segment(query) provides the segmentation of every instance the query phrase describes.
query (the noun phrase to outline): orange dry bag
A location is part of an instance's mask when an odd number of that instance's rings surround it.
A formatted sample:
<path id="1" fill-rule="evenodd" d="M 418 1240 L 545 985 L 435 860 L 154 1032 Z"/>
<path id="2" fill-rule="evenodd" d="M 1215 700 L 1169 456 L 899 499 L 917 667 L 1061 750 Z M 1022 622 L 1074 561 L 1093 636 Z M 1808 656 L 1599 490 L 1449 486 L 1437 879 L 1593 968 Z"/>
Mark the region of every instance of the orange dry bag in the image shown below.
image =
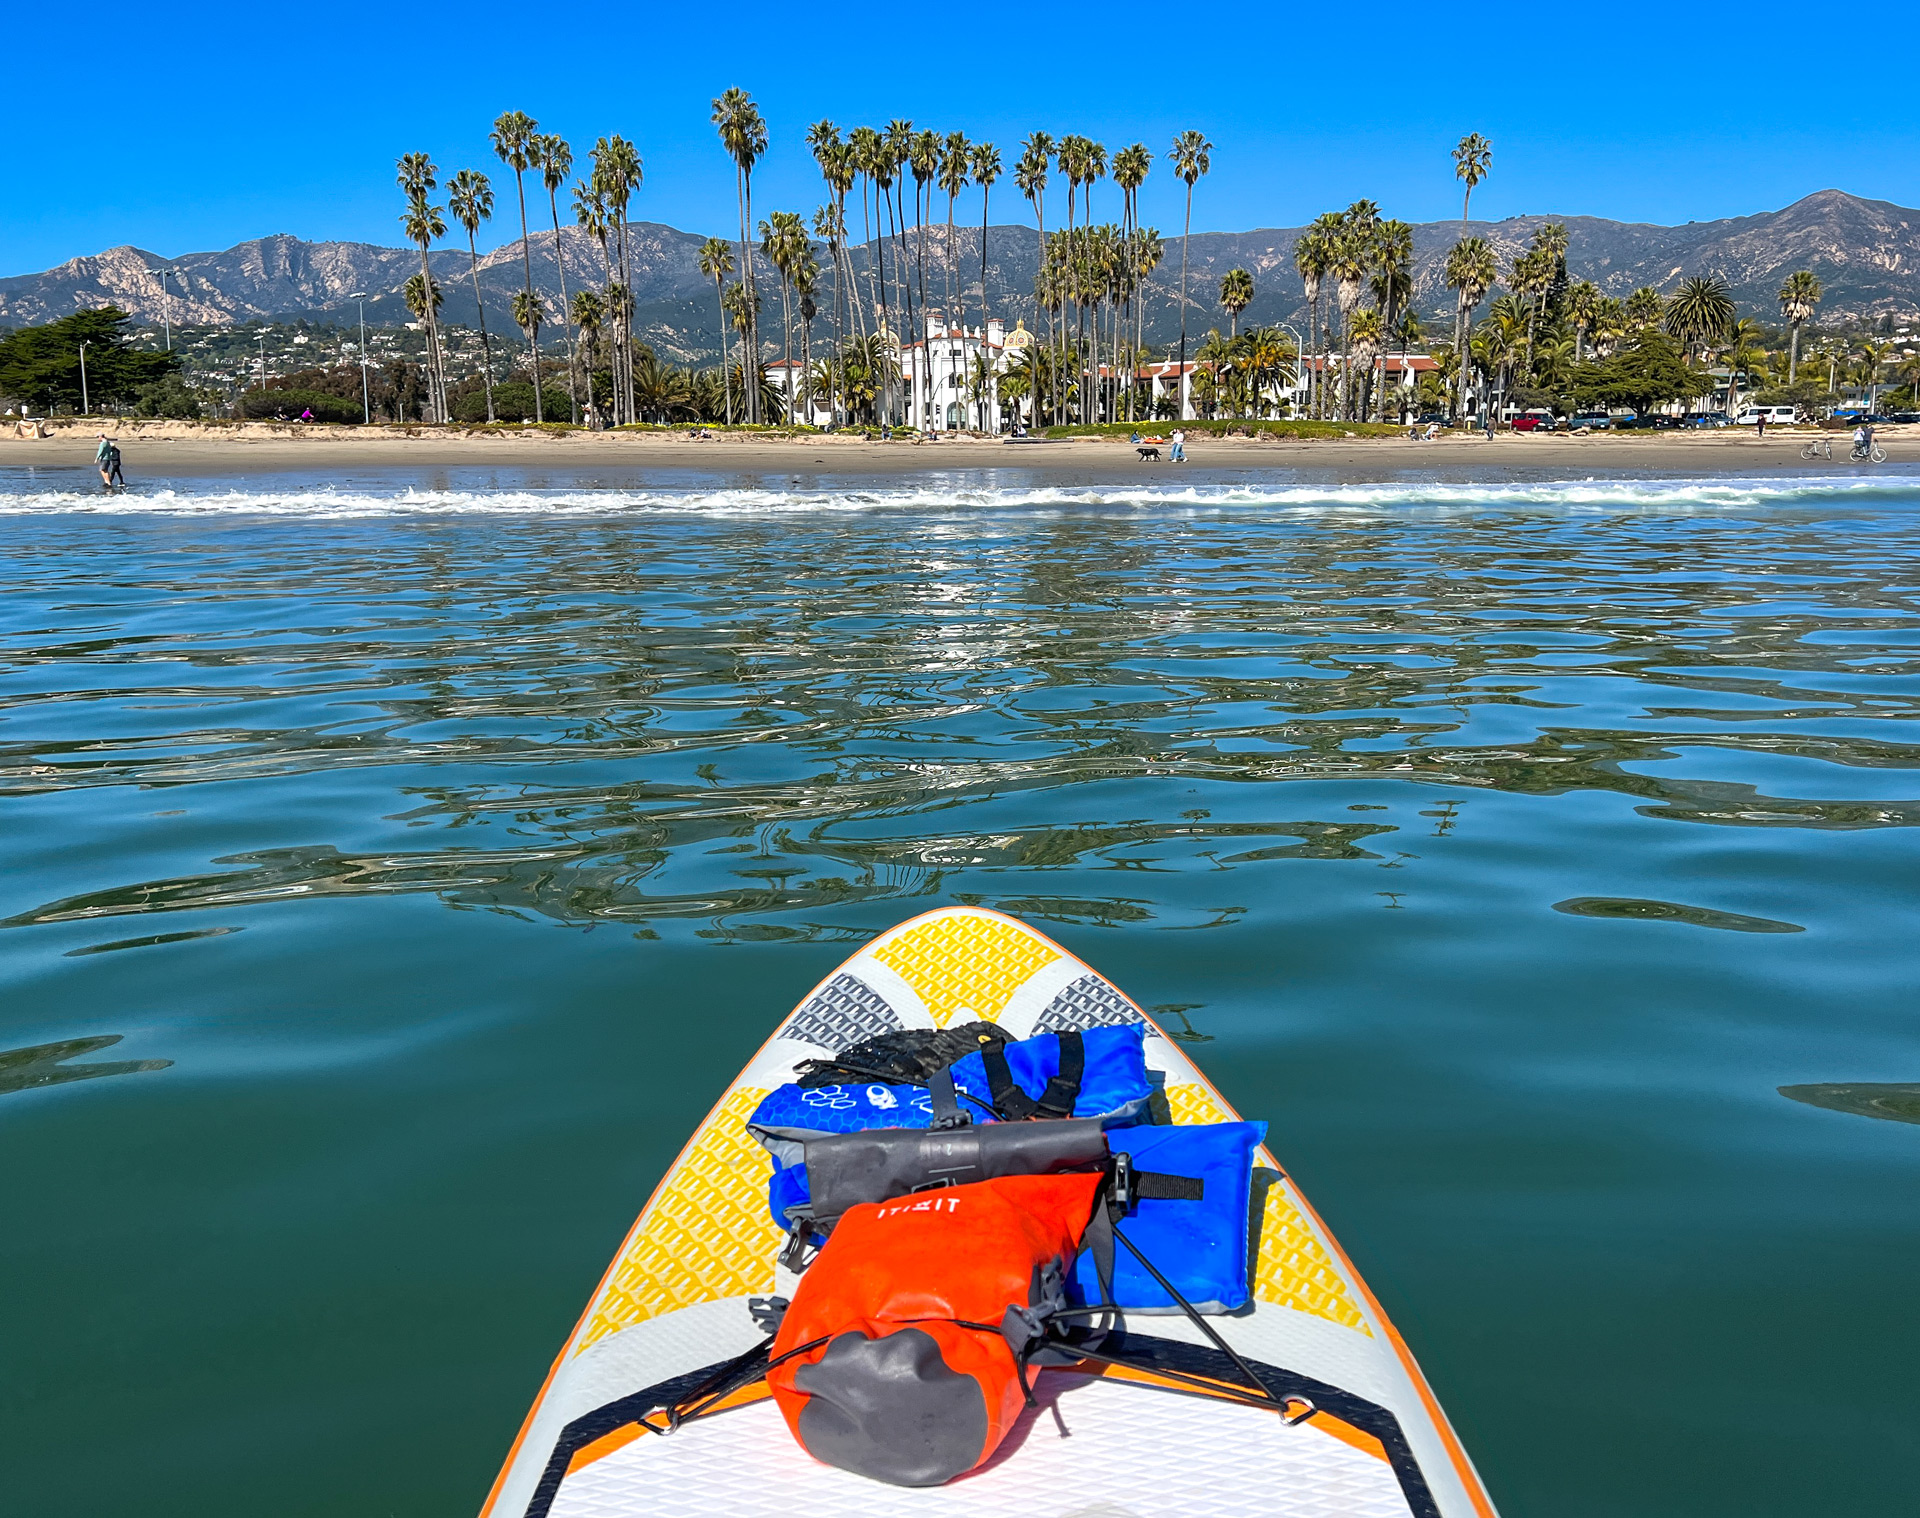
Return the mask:
<path id="1" fill-rule="evenodd" d="M 972 1469 L 990 1456 L 1017 1419 L 1025 1401 L 1021 1370 L 1000 1326 L 1010 1313 L 1057 1301 L 1106 1180 L 1102 1173 L 1005 1177 L 850 1207 L 801 1280 L 771 1350 L 770 1388 L 798 1443 L 823 1462 L 899 1486 L 934 1486 Z"/>

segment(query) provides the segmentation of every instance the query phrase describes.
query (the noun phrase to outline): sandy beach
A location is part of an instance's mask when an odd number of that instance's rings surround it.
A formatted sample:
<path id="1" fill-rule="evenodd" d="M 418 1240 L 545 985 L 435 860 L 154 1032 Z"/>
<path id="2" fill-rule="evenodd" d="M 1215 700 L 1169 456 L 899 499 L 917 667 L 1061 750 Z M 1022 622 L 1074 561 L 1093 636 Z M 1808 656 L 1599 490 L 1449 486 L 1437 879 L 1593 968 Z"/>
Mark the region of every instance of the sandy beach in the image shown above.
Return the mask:
<path id="1" fill-rule="evenodd" d="M 968 437 L 926 442 L 864 440 L 855 433 L 796 438 L 730 435 L 695 442 L 684 433 L 443 434 L 423 429 L 304 427 L 267 423 L 211 428 L 181 422 L 57 422 L 49 438 L 0 437 L 0 478 L 61 483 L 68 474 L 90 479 L 96 435 L 104 429 L 121 444 L 130 484 L 269 476 L 498 469 L 613 484 L 723 476 L 745 482 L 785 483 L 812 476 L 870 478 L 990 472 L 1048 484 L 1154 482 L 1269 473 L 1319 480 L 1362 482 L 1413 475 L 1456 481 L 1666 475 L 1689 477 L 1852 470 L 1846 433 L 1833 433 L 1835 461 L 1801 459 L 1812 429 L 1769 433 L 1763 440 L 1746 431 L 1602 434 L 1589 437 L 1514 435 L 1415 442 L 1402 437 L 1294 440 L 1194 437 L 1186 465 L 1142 463 L 1126 439 L 1086 438 L 1032 444 Z M 1920 463 L 1920 428 L 1895 426 L 1879 433 L 1891 466 Z"/>

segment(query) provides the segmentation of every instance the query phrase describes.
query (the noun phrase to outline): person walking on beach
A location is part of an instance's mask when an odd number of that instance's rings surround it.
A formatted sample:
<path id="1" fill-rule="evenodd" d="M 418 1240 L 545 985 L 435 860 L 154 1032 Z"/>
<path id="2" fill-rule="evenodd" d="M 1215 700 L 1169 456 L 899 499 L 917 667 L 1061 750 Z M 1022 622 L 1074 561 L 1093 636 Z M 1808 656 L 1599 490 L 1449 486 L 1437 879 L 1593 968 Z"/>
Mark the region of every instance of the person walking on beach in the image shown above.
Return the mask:
<path id="1" fill-rule="evenodd" d="M 1171 434 L 1171 445 L 1170 462 L 1186 462 L 1184 447 L 1186 436 L 1183 429 L 1177 428 Z"/>
<path id="2" fill-rule="evenodd" d="M 1757 440 L 1763 440 L 1766 426 L 1767 416 L 1765 412 L 1761 410 L 1756 417 L 1756 434 Z"/>
<path id="3" fill-rule="evenodd" d="M 114 482 L 113 477 L 118 471 L 118 450 L 104 433 L 98 435 L 98 447 L 96 453 L 96 466 L 99 472 L 104 490 L 111 492 Z"/>

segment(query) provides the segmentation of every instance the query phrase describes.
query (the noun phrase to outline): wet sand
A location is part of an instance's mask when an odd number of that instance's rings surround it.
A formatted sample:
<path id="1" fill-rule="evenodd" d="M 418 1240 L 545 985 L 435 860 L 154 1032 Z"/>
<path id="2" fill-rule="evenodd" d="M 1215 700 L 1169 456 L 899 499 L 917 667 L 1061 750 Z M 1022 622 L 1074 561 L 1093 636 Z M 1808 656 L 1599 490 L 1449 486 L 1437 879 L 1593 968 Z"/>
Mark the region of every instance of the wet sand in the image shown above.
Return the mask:
<path id="1" fill-rule="evenodd" d="M 683 434 L 451 435 L 266 424 L 214 431 L 185 424 L 108 424 L 123 451 L 128 479 L 133 485 L 298 477 L 325 481 L 401 475 L 430 486 L 442 477 L 478 488 L 499 471 L 521 485 L 672 486 L 719 478 L 741 485 L 786 486 L 824 477 L 871 481 L 991 473 L 995 481 L 1045 485 L 1200 482 L 1264 477 L 1360 483 L 1413 476 L 1459 482 L 1662 475 L 1688 478 L 1852 471 L 1845 434 L 1833 434 L 1836 460 L 1807 462 L 1799 454 L 1812 432 L 1778 432 L 1759 440 L 1747 431 L 1540 437 L 1522 434 L 1485 439 L 1450 437 L 1419 443 L 1402 437 L 1292 441 L 1197 437 L 1188 444 L 1188 464 L 1142 463 L 1124 438 L 1017 444 L 972 438 L 926 442 L 863 440 L 856 435 L 809 438 L 725 437 L 695 442 Z M 0 438 L 0 481 L 68 488 L 90 479 L 98 422 L 41 439 Z M 1880 434 L 1891 465 L 1920 464 L 1920 427 L 1892 427 Z"/>

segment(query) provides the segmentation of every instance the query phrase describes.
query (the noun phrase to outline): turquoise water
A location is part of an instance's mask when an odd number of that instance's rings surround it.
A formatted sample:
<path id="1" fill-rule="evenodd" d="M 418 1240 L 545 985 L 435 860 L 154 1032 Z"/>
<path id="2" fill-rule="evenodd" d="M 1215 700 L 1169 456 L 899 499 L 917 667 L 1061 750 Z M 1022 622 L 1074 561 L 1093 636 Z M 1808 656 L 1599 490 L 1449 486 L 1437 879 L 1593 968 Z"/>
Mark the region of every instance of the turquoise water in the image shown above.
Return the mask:
<path id="1" fill-rule="evenodd" d="M 659 1171 L 774 1019 L 868 935 L 943 901 L 981 902 L 1027 917 L 1159 1010 L 1294 1172 L 1408 1335 L 1509 1518 L 1895 1511 L 1911 1506 L 1920 1125 L 1782 1097 L 1781 1085 L 1920 1082 L 1913 937 L 1920 788 L 1920 478 L 1332 486 L 1301 479 L 1213 479 L 1166 498 L 987 481 L 636 488 L 498 477 L 180 482 L 112 505 L 16 474 L 0 498 L 0 1051 L 6 1226 L 0 1234 L 0 1398 L 10 1510 L 133 1518 L 470 1514 L 478 1505 L 548 1363 Z"/>

